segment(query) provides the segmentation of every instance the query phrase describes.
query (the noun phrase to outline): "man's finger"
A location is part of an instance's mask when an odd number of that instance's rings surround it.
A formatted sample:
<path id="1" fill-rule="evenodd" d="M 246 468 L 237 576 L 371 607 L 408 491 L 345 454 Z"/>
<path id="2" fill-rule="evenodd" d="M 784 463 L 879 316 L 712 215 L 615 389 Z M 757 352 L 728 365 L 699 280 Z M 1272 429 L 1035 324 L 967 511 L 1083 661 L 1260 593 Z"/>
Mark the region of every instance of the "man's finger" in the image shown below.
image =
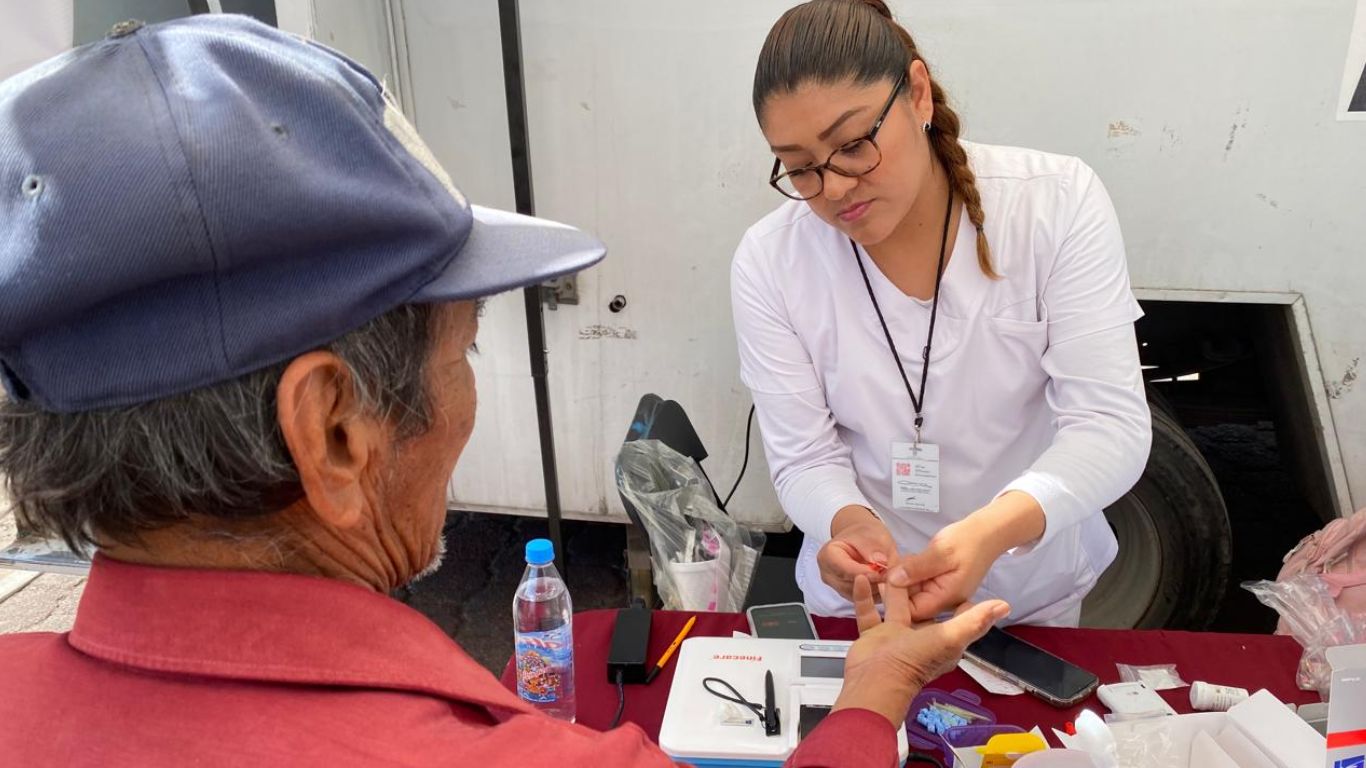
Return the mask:
<path id="1" fill-rule="evenodd" d="M 873 598 L 872 585 L 865 576 L 859 576 L 854 579 L 853 594 L 853 601 L 858 629 L 861 634 L 878 626 L 882 621 Z"/>
<path id="2" fill-rule="evenodd" d="M 983 636 L 996 622 L 1008 616 L 1010 609 L 1008 604 L 1000 600 L 990 600 L 970 607 L 937 626 L 938 631 L 942 633 L 948 643 L 956 648 L 961 649 Z"/>
<path id="3" fill-rule="evenodd" d="M 912 622 L 912 612 L 910 596 L 907 587 L 898 587 L 885 581 L 881 586 L 884 588 L 883 597 L 887 621 L 896 623 L 905 626 L 910 626 Z"/>

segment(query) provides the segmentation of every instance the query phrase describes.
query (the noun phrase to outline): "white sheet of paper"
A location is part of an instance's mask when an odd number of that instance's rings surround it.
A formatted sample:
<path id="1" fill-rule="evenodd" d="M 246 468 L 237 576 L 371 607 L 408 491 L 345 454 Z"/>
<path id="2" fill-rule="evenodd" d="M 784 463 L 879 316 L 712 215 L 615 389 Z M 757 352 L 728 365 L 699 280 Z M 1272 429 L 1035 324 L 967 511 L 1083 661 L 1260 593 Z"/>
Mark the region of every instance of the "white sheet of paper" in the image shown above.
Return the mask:
<path id="1" fill-rule="evenodd" d="M 893 443 L 892 450 L 892 492 L 893 506 L 897 509 L 930 514 L 938 514 L 940 510 L 940 457 L 939 446 L 927 443 Z"/>
<path id="2" fill-rule="evenodd" d="M 971 677 L 986 690 L 991 693 L 997 695 L 1011 696 L 1023 694 L 1024 690 L 1015 684 L 999 676 L 987 669 L 964 657 L 959 663 L 959 668 Z"/>

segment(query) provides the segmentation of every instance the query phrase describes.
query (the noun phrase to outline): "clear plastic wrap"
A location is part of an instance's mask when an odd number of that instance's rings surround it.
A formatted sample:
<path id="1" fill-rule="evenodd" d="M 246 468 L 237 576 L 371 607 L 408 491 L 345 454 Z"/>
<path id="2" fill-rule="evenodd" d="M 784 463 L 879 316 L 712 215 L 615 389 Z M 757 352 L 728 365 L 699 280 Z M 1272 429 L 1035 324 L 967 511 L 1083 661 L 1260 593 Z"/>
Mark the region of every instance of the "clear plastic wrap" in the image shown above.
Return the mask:
<path id="1" fill-rule="evenodd" d="M 1183 768 L 1188 764 L 1186 756 L 1182 754 L 1172 738 L 1170 717 L 1160 717 L 1125 722 L 1123 727 L 1112 729 L 1115 742 L 1115 765 L 1125 768 Z"/>
<path id="2" fill-rule="evenodd" d="M 1302 689 L 1317 691 L 1327 701 L 1331 680 L 1331 668 L 1325 656 L 1326 649 L 1333 646 L 1366 642 L 1366 616 L 1348 613 L 1336 604 L 1328 587 L 1317 574 L 1306 573 L 1280 581 L 1245 582 L 1241 586 L 1256 596 L 1259 601 L 1277 611 L 1290 634 L 1304 649 L 1296 680 Z"/>
<path id="3" fill-rule="evenodd" d="M 1121 682 L 1140 682 L 1146 685 L 1150 690 L 1159 691 L 1176 689 L 1190 686 L 1179 675 L 1176 665 L 1172 664 L 1145 666 L 1138 666 L 1116 663 Z"/>
<path id="4" fill-rule="evenodd" d="M 739 525 L 720 509 L 711 485 L 695 462 L 654 439 L 626 442 L 618 456 L 616 467 L 617 486 L 624 499 L 633 507 L 649 538 L 655 586 L 667 610 L 737 611 L 742 609 L 765 538 L 764 533 Z"/>

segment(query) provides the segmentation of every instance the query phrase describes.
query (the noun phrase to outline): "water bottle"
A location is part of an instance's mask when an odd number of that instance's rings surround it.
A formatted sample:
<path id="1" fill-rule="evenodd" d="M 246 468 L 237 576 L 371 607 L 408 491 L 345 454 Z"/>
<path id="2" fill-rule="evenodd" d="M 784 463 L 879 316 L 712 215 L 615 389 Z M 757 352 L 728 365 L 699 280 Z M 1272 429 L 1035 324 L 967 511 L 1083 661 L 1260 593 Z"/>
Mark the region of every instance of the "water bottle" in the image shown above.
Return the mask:
<path id="1" fill-rule="evenodd" d="M 517 589 L 513 605 L 518 696 L 542 712 L 563 720 L 574 722 L 576 715 L 573 657 L 572 608 L 568 590 L 554 565 L 554 550 L 552 542 L 546 539 L 536 539 L 526 543 L 525 554 L 527 567 Z"/>

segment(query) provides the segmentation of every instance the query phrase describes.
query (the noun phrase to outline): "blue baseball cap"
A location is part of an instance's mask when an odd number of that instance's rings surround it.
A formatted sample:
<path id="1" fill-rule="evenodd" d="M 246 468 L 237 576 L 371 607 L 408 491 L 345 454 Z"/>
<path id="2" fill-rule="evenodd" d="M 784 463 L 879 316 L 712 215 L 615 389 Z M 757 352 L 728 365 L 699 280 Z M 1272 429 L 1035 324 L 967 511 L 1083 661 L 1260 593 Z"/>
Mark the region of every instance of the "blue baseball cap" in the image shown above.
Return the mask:
<path id="1" fill-rule="evenodd" d="M 545 281 L 590 267 L 606 254 L 600 241 L 569 226 L 470 205 L 369 71 L 336 52 L 241 16 L 203 15 L 157 25 L 121 23 L 105 39 L 63 54 L 0 83 L 0 376 L 10 396 L 53 412 L 75 412 L 148 402 L 235 378 L 327 344 L 401 304 L 470 300 Z"/>

